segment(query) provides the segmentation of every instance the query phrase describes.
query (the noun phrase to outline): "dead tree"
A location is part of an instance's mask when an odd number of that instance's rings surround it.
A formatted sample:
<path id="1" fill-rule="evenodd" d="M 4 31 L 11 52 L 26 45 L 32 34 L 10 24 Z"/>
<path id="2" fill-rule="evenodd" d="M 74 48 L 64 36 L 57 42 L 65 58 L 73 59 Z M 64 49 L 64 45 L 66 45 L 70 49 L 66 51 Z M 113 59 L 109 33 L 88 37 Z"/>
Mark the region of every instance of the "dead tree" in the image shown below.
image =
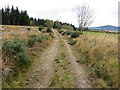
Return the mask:
<path id="1" fill-rule="evenodd" d="M 79 25 L 79 27 L 82 31 L 82 29 L 87 27 L 93 22 L 94 16 L 94 11 L 90 6 L 85 3 L 84 3 L 79 6 L 75 7 L 75 9 L 74 9 L 77 16 L 78 23 Z"/>

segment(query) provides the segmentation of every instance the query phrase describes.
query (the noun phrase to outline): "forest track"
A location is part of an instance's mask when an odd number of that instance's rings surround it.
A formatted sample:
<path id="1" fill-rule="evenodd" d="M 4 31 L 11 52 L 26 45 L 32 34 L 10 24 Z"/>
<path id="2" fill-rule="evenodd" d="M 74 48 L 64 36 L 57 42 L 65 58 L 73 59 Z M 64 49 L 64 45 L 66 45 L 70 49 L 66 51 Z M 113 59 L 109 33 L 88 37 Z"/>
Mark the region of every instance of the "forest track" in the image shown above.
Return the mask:
<path id="1" fill-rule="evenodd" d="M 56 30 L 52 30 L 54 34 L 55 38 L 52 42 L 52 43 L 46 51 L 42 54 L 40 59 L 38 60 L 41 62 L 37 62 L 36 66 L 33 68 L 36 68 L 31 71 L 31 76 L 29 80 L 28 79 L 29 83 L 26 87 L 33 88 L 49 88 L 50 80 L 51 80 L 53 75 L 54 75 L 54 70 L 53 63 L 54 61 L 57 57 L 59 53 L 58 53 L 60 48 L 59 48 L 61 44 L 60 45 L 61 41 L 62 41 L 64 45 L 64 48 L 67 53 L 67 56 L 69 60 L 68 60 L 70 63 L 70 69 L 73 71 L 76 83 L 77 88 L 90 88 L 90 84 L 89 86 L 87 78 L 85 74 L 86 74 L 84 69 L 81 65 L 76 62 L 77 61 L 74 55 L 73 56 L 73 51 L 70 46 L 67 42 Z M 58 88 L 60 88 L 59 86 Z"/>
<path id="2" fill-rule="evenodd" d="M 54 35 L 55 38 L 52 42 L 52 43 L 45 52 L 44 51 L 42 55 L 40 55 L 40 58 L 35 65 L 34 69 L 31 71 L 30 71 L 29 75 L 30 75 L 29 79 L 26 81 L 28 81 L 26 86 L 24 87 L 31 88 L 45 88 L 49 87 L 49 81 L 51 77 L 53 72 L 53 68 L 52 65 L 55 57 L 56 57 L 58 51 L 59 41 L 58 36 L 55 32 Z"/>
<path id="3" fill-rule="evenodd" d="M 76 81 L 76 86 L 79 88 L 90 88 L 90 85 L 88 84 L 89 82 L 87 78 L 85 69 L 82 67 L 84 66 L 82 66 L 75 61 L 77 61 L 75 56 L 73 55 L 73 51 L 70 46 L 67 42 L 63 37 L 64 36 L 60 35 L 56 30 L 56 32 L 61 38 L 64 42 L 66 49 L 69 61 L 70 61 L 71 67 L 71 68 L 74 72 L 75 77 Z M 75 53 L 75 52 L 74 51 L 74 53 Z"/>

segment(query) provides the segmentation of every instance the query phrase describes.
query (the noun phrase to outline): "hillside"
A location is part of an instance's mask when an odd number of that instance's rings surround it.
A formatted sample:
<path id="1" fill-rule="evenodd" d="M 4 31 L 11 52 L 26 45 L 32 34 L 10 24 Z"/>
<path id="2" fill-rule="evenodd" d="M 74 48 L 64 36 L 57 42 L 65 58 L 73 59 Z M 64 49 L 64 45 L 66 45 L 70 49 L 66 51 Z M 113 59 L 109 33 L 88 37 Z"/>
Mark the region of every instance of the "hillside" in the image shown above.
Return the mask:
<path id="1" fill-rule="evenodd" d="M 110 25 L 106 25 L 104 26 L 94 27 L 90 27 L 90 29 L 103 31 L 114 31 L 114 32 L 118 31 L 118 27 Z"/>

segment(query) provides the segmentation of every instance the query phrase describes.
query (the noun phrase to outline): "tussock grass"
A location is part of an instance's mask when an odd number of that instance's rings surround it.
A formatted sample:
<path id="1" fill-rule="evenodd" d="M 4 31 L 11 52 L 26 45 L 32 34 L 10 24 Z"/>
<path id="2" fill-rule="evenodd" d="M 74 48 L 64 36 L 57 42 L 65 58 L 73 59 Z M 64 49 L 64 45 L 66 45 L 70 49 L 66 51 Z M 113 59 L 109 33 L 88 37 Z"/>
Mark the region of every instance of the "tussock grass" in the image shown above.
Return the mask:
<path id="1" fill-rule="evenodd" d="M 83 35 L 76 39 L 77 41 L 77 43 L 75 45 L 76 48 L 78 49 L 80 57 L 78 62 L 84 64 L 88 65 L 88 66 L 92 72 L 93 76 L 95 75 L 97 79 L 95 81 L 96 85 L 93 87 L 100 87 L 98 88 L 105 87 L 103 88 L 108 87 L 110 87 L 115 88 L 113 87 L 118 87 L 118 81 L 117 83 L 118 79 L 118 39 L 117 35 L 102 33 L 88 32 L 86 33 L 85 31 L 84 35 Z"/>

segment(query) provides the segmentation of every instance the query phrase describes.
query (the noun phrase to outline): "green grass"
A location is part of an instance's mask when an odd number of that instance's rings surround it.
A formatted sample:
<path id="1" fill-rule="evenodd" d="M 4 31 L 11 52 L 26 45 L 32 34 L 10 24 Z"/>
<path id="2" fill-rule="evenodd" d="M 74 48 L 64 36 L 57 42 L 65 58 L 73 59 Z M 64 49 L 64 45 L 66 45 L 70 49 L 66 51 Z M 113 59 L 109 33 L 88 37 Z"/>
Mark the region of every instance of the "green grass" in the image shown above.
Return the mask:
<path id="1" fill-rule="evenodd" d="M 88 35 L 100 36 L 107 36 L 115 38 L 118 38 L 118 34 L 117 34 L 109 33 L 111 34 L 107 33 L 103 32 L 104 33 L 100 32 L 90 32 L 86 31 L 88 32 L 84 31 L 83 34 L 87 35 L 90 34 Z"/>

